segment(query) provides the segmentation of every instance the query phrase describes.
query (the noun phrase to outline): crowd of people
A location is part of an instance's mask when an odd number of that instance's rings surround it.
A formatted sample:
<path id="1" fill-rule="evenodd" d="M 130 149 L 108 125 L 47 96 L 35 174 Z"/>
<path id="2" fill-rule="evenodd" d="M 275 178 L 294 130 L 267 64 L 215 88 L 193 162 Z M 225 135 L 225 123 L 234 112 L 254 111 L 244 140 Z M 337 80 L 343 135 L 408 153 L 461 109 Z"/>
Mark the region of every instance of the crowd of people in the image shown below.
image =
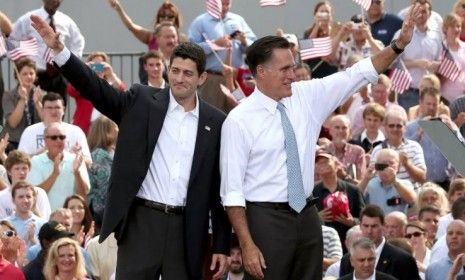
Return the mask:
<path id="1" fill-rule="evenodd" d="M 438 15 L 431 0 L 412 0 L 409 6 L 395 14 L 385 10 L 385 0 L 372 0 L 367 13 L 354 15 L 345 24 L 334 21 L 336 10 L 329 0 L 318 2 L 313 9 L 313 21 L 301 36 L 278 28 L 275 35 L 258 38 L 244 17 L 232 12 L 234 1 L 222 0 L 218 18 L 209 11 L 198 16 L 188 25 L 187 34 L 181 33 L 182 13 L 170 0 L 163 3 L 155 13 L 153 28 L 146 29 L 133 21 L 118 0 L 107 1 L 133 36 L 149 49 L 140 59 L 139 84 L 127 86 L 112 69 L 110 58 L 103 52 L 92 52 L 84 58 L 85 38 L 72 18 L 58 10 L 63 0 L 43 0 L 43 6 L 12 21 L 0 10 L 0 31 L 6 39 L 20 41 L 36 37 L 39 55 L 14 60 L 16 85 L 5 92 L 0 78 L 4 130 L 0 142 L 0 279 L 157 279 L 355 279 L 442 280 L 465 279 L 465 179 L 420 126 L 420 120 L 441 120 L 460 141 L 465 141 L 465 0 L 457 0 L 446 15 Z M 301 60 L 298 39 L 332 38 L 332 52 L 327 56 Z M 399 93 L 390 73 L 396 59 L 404 64 L 411 80 L 408 88 Z M 448 58 L 459 71 L 454 79 L 439 70 Z M 76 105 L 72 123 L 64 122 L 64 113 L 71 97 Z M 53 64 L 44 58 L 51 49 Z"/>

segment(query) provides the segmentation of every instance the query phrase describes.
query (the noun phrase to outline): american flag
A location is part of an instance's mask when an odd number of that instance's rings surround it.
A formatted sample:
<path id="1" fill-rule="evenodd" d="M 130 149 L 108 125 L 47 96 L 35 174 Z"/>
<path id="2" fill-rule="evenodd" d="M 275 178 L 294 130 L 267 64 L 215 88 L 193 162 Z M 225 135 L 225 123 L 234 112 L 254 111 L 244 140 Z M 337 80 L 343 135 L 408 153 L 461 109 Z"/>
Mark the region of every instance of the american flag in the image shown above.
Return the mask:
<path id="1" fill-rule="evenodd" d="M 8 57 L 13 61 L 15 61 L 22 57 L 29 56 L 37 56 L 38 51 L 38 47 L 37 42 L 35 38 L 31 38 L 31 39 L 23 41 L 17 41 L 7 40 L 6 44 Z"/>
<path id="2" fill-rule="evenodd" d="M 437 72 L 448 79 L 454 82 L 460 75 L 462 71 L 461 70 L 459 66 L 456 62 L 448 49 L 444 46 L 443 45 L 442 60 L 438 69 Z"/>
<path id="3" fill-rule="evenodd" d="M 299 40 L 300 54 L 302 60 L 305 60 L 317 57 L 327 56 L 327 55 L 331 54 L 332 50 L 332 41 L 330 37 L 326 37 L 322 38 L 315 38 L 311 39 Z"/>
<path id="4" fill-rule="evenodd" d="M 207 8 L 207 12 L 213 17 L 216 19 L 220 20 L 221 19 L 222 9 L 222 4 L 221 0 L 207 0 L 206 3 Z"/>
<path id="5" fill-rule="evenodd" d="M 372 0 L 352 0 L 359 5 L 360 5 L 366 10 L 368 10 L 371 5 Z"/>
<path id="6" fill-rule="evenodd" d="M 286 4 L 286 0 L 260 0 L 260 5 L 261 7 L 270 6 L 278 6 Z"/>
<path id="7" fill-rule="evenodd" d="M 0 35 L 0 57 L 4 56 L 7 53 L 5 41 L 4 37 Z"/>
<path id="8" fill-rule="evenodd" d="M 43 56 L 43 60 L 44 59 L 46 63 L 51 64 L 52 64 L 53 57 L 54 57 L 51 49 L 47 47 L 45 52 Z"/>
<path id="9" fill-rule="evenodd" d="M 390 77 L 392 85 L 392 90 L 397 93 L 402 93 L 409 88 L 412 81 L 412 78 L 406 67 L 401 59 L 397 59 L 395 63 L 393 68 L 390 74 Z"/>

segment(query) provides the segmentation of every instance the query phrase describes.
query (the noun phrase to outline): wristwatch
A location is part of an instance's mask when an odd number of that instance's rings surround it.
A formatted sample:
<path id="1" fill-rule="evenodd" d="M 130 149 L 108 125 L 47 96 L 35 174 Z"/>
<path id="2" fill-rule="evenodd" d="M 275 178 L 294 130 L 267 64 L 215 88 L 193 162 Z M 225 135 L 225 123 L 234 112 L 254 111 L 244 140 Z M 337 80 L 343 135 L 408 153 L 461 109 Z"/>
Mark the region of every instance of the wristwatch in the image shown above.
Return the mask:
<path id="1" fill-rule="evenodd" d="M 405 50 L 400 48 L 396 45 L 397 39 L 394 40 L 392 40 L 392 43 L 391 41 L 390 46 L 395 53 L 398 54 L 400 54 Z"/>

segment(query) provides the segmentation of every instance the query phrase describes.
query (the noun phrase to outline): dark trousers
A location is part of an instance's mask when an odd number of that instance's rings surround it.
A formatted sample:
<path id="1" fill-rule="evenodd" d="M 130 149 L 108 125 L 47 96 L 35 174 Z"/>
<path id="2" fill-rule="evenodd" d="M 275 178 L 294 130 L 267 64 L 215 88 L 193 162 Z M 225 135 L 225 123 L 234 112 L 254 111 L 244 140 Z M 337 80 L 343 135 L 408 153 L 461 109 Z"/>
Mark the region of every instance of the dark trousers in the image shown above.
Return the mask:
<path id="1" fill-rule="evenodd" d="M 291 280 L 301 280 L 305 279 L 312 280 L 322 278 L 323 245 L 321 223 L 315 206 L 306 207 L 299 215 L 288 210 L 269 208 L 248 203 L 246 212 L 249 229 L 255 243 L 261 251 L 264 257 L 267 268 L 264 270 L 265 280 L 273 279 L 280 280 L 284 279 Z M 246 274 L 245 279 L 253 279 L 250 275 Z"/>
<path id="2" fill-rule="evenodd" d="M 118 243 L 118 252 L 116 274 L 116 280 L 125 280 L 129 279 L 140 280 L 159 280 L 160 275 L 164 280 L 193 279 L 188 275 L 185 257 L 183 215 L 168 214 L 144 206 L 134 205 L 130 211 L 126 227 Z"/>

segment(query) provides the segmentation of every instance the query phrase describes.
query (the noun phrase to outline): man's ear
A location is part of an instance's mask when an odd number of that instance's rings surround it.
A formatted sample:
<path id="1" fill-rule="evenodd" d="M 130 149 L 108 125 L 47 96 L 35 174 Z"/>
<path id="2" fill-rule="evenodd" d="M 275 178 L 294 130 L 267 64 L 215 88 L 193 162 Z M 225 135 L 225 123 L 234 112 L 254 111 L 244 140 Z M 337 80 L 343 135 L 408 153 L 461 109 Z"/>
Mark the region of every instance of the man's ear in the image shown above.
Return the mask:
<path id="1" fill-rule="evenodd" d="M 206 80 L 208 76 L 208 73 L 207 72 L 203 72 L 199 77 L 198 88 L 202 86 Z"/>

